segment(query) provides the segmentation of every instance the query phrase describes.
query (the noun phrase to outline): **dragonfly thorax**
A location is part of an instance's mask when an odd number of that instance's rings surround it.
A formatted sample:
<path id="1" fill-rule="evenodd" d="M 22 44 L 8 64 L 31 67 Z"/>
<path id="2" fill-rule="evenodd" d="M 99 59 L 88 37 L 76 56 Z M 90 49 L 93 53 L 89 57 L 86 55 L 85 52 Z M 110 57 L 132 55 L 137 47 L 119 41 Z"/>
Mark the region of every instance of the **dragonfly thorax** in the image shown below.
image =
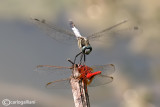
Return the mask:
<path id="1" fill-rule="evenodd" d="M 80 78 L 83 79 L 88 79 L 86 77 L 88 73 L 92 73 L 92 68 L 89 67 L 84 65 L 80 65 L 78 68 L 79 73 L 81 74 Z"/>
<path id="2" fill-rule="evenodd" d="M 90 67 L 84 65 L 80 65 L 78 68 L 79 74 L 80 72 L 80 77 L 79 78 L 88 84 L 90 84 L 91 83 L 93 78 L 97 75 L 101 74 L 101 71 L 99 71 L 93 72 L 93 69 Z"/>
<path id="3" fill-rule="evenodd" d="M 87 55 L 92 51 L 92 47 L 91 47 L 88 39 L 84 37 L 80 37 L 76 39 L 78 40 L 78 45 L 79 49 L 81 49 L 83 53 Z"/>

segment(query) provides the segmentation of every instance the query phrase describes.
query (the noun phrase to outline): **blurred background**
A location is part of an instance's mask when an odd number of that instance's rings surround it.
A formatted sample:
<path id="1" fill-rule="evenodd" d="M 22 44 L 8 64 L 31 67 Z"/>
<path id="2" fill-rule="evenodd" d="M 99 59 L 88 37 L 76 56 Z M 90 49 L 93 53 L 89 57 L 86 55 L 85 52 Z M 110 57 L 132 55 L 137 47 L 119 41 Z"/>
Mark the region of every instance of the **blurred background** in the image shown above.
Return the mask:
<path id="1" fill-rule="evenodd" d="M 66 60 L 69 58 L 73 59 L 75 55 L 79 52 L 77 45 L 67 45 L 57 42 L 49 37 L 30 20 L 30 17 L 36 18 L 45 19 L 63 28 L 70 30 L 68 20 L 71 19 L 75 22 L 82 35 L 89 35 L 115 24 L 121 20 L 128 19 L 127 23 L 115 29 L 120 29 L 118 33 L 124 32 L 120 35 L 107 35 L 103 38 L 103 42 L 93 42 L 93 51 L 87 58 L 86 65 L 106 64 L 113 63 L 116 67 L 116 72 L 111 76 L 115 77 L 113 82 L 104 86 L 95 87 L 89 89 L 91 107 L 159 107 L 160 105 L 159 98 L 160 100 L 160 48 L 160 29 L 160 0 L 82 0 L 8 0 L 0 0 L 0 76 L 0 102 L 4 99 L 17 100 L 35 100 L 37 104 L 27 105 L 23 107 L 73 107 L 74 105 L 71 89 L 60 89 L 62 90 L 53 89 L 49 90 L 45 88 L 45 83 L 49 82 L 47 75 L 43 78 L 38 72 L 34 71 L 35 67 L 40 64 L 48 65 L 67 66 L 72 66 Z M 122 30 L 134 26 L 139 26 L 138 32 L 133 32 Z M 19 107 L 22 105 L 12 105 L 9 107 Z M 55 75 L 52 75 L 53 80 L 58 79 Z"/>

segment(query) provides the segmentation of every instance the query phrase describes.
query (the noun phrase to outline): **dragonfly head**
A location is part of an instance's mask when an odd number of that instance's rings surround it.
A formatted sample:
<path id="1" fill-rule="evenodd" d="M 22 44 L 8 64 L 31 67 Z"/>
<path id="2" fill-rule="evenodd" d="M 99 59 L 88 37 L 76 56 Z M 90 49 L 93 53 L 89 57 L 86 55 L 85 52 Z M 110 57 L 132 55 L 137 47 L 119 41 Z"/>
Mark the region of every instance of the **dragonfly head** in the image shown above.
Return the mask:
<path id="1" fill-rule="evenodd" d="M 89 44 L 88 46 L 83 46 L 82 48 L 82 52 L 87 55 L 90 54 L 91 50 L 92 52 L 92 48 Z"/>
<path id="2" fill-rule="evenodd" d="M 89 45 L 89 40 L 85 37 L 79 37 L 78 40 L 78 45 L 81 50 L 82 50 L 83 54 L 84 54 L 88 55 L 92 50 L 92 48 L 90 44 Z"/>

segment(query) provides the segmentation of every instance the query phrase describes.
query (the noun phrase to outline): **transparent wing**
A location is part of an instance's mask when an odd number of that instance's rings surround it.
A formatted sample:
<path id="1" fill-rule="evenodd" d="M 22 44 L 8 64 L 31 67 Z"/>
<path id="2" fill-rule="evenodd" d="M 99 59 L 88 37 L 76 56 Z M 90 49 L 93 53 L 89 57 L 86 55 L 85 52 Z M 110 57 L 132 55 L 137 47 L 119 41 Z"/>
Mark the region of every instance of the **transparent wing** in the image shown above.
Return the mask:
<path id="1" fill-rule="evenodd" d="M 111 74 L 115 72 L 115 66 L 112 64 L 108 64 L 104 65 L 99 65 L 91 66 L 91 67 L 95 73 L 97 71 L 102 71 L 102 75 L 106 75 L 106 76 Z"/>
<path id="2" fill-rule="evenodd" d="M 93 79 L 91 83 L 90 82 L 89 87 L 93 87 L 107 84 L 113 81 L 113 77 L 104 75 L 99 74 L 101 75 L 96 75 Z"/>
<path id="3" fill-rule="evenodd" d="M 67 67 L 59 66 L 45 65 L 39 65 L 37 66 L 35 71 L 46 72 L 47 71 L 52 72 L 55 71 L 53 72 L 58 71 L 67 71 L 68 69 L 72 69 L 72 67 Z"/>
<path id="4" fill-rule="evenodd" d="M 77 40 L 73 32 L 60 28 L 55 26 L 48 23 L 44 20 L 40 21 L 39 19 L 33 19 L 34 23 L 38 24 L 36 25 L 38 26 L 46 32 L 47 34 L 48 35 L 52 38 L 56 40 L 57 41 L 69 44 L 72 44 L 77 42 Z"/>
<path id="5" fill-rule="evenodd" d="M 92 35 L 87 37 L 90 41 L 90 42 L 94 41 L 93 42 L 97 40 L 101 40 L 103 38 L 101 37 L 105 37 L 108 36 L 106 37 L 119 35 L 122 36 L 131 36 L 140 34 L 142 32 L 142 28 L 141 30 L 138 26 L 129 26 L 124 28 L 120 28 L 112 30 L 112 29 L 117 27 L 127 22 L 127 20 L 125 20 L 121 22 L 108 28 L 97 33 L 92 34 Z"/>
<path id="6" fill-rule="evenodd" d="M 59 66 L 45 65 L 38 65 L 35 70 L 35 71 L 39 72 L 40 75 L 45 76 L 46 74 L 46 78 L 52 78 L 50 79 L 54 78 L 58 78 L 56 77 L 62 78 L 66 78 L 70 77 L 72 69 L 72 67 L 65 67 Z"/>
<path id="7" fill-rule="evenodd" d="M 67 79 L 63 79 L 55 81 L 50 82 L 46 84 L 47 89 L 48 88 L 61 89 L 67 89 L 71 87 L 70 84 L 70 78 L 65 78 Z"/>
<path id="8" fill-rule="evenodd" d="M 89 40 L 95 39 L 100 37 L 105 35 L 101 35 L 103 34 L 114 28 L 115 28 L 120 25 L 127 22 L 127 20 L 125 20 L 121 21 L 121 22 L 114 25 L 99 32 L 93 34 L 87 37 Z"/>

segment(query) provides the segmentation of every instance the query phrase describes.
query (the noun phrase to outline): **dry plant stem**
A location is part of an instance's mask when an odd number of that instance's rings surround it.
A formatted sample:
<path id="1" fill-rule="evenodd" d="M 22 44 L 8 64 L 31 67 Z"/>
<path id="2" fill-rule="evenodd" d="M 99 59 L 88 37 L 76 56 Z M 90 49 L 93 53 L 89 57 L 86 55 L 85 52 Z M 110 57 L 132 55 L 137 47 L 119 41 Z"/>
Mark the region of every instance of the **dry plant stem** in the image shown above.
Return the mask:
<path id="1" fill-rule="evenodd" d="M 90 107 L 89 98 L 88 93 L 86 89 L 87 89 L 87 87 L 83 82 L 83 81 L 75 77 L 77 77 L 77 74 L 79 74 L 77 67 L 74 65 L 73 74 L 72 72 L 73 77 L 72 77 L 70 82 L 71 84 L 73 96 L 75 105 L 75 107 Z"/>

